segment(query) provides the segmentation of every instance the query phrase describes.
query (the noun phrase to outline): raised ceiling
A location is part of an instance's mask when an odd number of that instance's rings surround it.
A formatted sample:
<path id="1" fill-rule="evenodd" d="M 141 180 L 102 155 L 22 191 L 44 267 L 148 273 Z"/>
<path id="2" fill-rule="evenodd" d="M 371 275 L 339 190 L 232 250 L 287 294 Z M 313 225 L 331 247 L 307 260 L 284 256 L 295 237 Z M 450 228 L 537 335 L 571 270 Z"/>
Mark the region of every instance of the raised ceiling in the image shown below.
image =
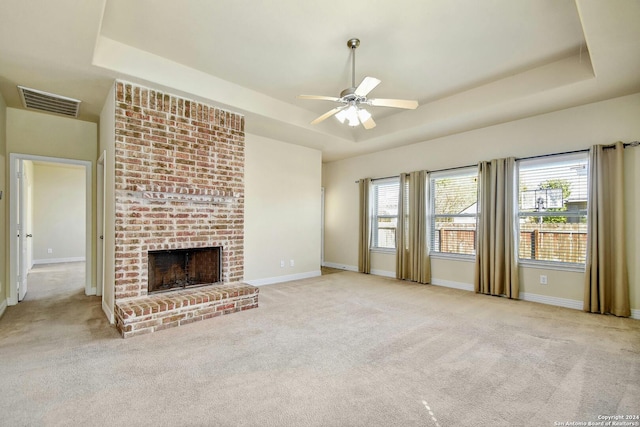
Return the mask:
<path id="1" fill-rule="evenodd" d="M 275 2 L 236 1 L 102 0 L 87 1 L 3 0 L 0 4 L 0 91 L 10 107 L 21 108 L 17 84 L 82 100 L 80 119 L 96 121 L 114 77 L 162 88 L 246 114 L 246 132 L 323 150 L 325 161 L 386 149 L 640 91 L 640 2 L 633 0 L 410 0 L 380 1 L 364 0 L 309 2 L 282 0 Z M 372 130 L 348 128 L 333 118 L 313 127 L 309 122 L 334 106 L 330 102 L 298 100 L 296 94 L 337 95 L 350 85 L 350 52 L 345 42 L 354 36 L 362 40 L 357 52 L 356 81 L 370 75 L 383 80 L 371 97 L 417 99 L 421 106 L 413 112 L 380 107 L 371 109 L 378 126 Z"/>

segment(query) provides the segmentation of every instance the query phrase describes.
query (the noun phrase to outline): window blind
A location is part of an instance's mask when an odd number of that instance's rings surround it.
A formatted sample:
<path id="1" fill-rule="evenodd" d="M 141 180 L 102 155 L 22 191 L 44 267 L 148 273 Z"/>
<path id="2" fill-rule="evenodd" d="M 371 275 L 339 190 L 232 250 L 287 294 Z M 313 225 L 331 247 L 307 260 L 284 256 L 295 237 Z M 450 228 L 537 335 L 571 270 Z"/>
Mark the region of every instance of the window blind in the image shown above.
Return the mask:
<path id="1" fill-rule="evenodd" d="M 588 179 L 588 153 L 576 153 L 578 154 L 551 156 L 538 159 L 522 160 L 518 162 L 519 253 L 519 259 L 540 262 L 551 262 L 583 264 L 586 258 Z"/>

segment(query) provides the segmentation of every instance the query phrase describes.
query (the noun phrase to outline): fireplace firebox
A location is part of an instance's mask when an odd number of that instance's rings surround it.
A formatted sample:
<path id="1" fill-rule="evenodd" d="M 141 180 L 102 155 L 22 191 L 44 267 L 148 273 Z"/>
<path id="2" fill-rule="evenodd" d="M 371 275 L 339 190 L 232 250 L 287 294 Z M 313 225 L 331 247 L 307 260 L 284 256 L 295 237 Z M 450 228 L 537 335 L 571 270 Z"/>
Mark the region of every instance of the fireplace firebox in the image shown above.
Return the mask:
<path id="1" fill-rule="evenodd" d="M 148 294 L 218 283 L 222 281 L 221 268 L 222 247 L 208 247 L 204 248 L 178 249 L 153 251 L 148 251 Z"/>

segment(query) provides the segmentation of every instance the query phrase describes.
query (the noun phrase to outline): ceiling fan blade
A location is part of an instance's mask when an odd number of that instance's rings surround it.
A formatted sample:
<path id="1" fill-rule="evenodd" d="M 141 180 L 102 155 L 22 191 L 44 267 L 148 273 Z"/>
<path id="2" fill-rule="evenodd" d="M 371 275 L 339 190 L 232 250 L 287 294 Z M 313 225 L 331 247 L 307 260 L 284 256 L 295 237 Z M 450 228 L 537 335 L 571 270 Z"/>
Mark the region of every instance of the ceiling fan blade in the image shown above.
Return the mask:
<path id="1" fill-rule="evenodd" d="M 360 121 L 364 128 L 368 130 L 373 128 L 377 125 L 376 124 L 371 115 L 369 112 L 363 109 L 359 109 L 361 110 L 358 110 L 358 117 Z"/>
<path id="2" fill-rule="evenodd" d="M 378 85 L 382 82 L 378 79 L 367 76 L 363 80 L 356 89 L 354 93 L 358 96 L 364 97 L 370 92 Z"/>
<path id="3" fill-rule="evenodd" d="M 302 99 L 319 100 L 336 101 L 336 102 L 340 100 L 340 98 L 334 97 L 325 96 L 309 95 L 298 95 L 297 98 Z"/>
<path id="4" fill-rule="evenodd" d="M 334 115 L 344 108 L 346 108 L 344 106 L 340 106 L 333 109 L 320 116 L 311 122 L 312 125 L 319 123 L 330 117 Z"/>
<path id="5" fill-rule="evenodd" d="M 416 109 L 418 106 L 418 102 L 415 100 L 390 99 L 389 99 L 371 99 L 366 102 L 373 106 L 378 106 L 398 108 L 409 109 Z"/>

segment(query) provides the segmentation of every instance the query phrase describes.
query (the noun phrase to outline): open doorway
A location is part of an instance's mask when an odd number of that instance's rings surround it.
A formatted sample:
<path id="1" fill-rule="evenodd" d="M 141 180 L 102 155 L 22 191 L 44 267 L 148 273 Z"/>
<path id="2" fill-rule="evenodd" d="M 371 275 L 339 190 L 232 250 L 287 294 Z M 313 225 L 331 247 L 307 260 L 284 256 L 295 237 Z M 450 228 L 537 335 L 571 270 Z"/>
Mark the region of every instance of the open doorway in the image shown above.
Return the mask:
<path id="1" fill-rule="evenodd" d="M 28 291 L 28 281 L 29 271 L 40 265 L 57 265 L 62 268 L 73 264 L 82 263 L 84 293 L 88 295 L 95 294 L 96 290 L 91 281 L 91 244 L 92 240 L 91 183 L 91 162 L 11 153 L 10 158 L 10 237 L 10 276 L 8 298 L 8 305 L 14 305 L 23 299 Z"/>

